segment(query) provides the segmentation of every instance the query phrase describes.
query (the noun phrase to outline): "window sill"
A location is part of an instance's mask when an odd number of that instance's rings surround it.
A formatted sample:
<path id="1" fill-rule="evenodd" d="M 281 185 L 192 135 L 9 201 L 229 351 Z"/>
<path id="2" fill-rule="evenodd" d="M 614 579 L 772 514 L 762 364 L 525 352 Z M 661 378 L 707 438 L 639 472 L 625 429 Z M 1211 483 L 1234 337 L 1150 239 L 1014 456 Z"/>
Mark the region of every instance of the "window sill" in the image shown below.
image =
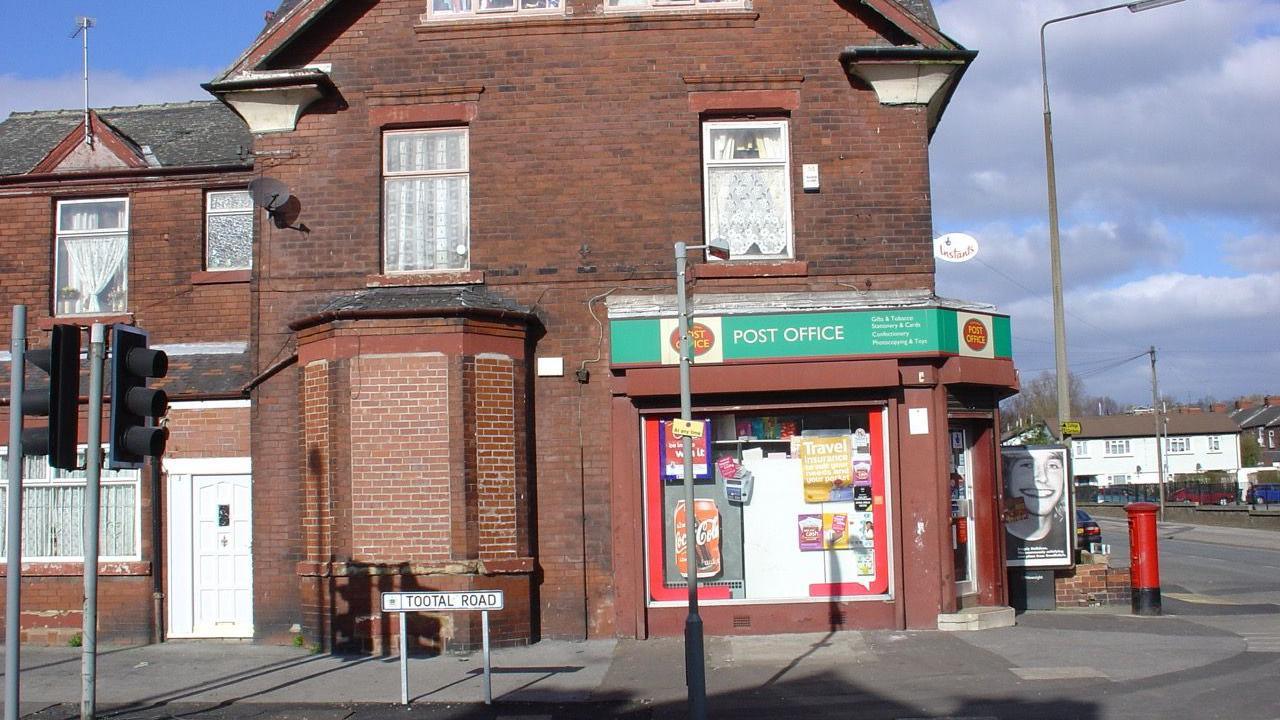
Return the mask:
<path id="1" fill-rule="evenodd" d="M 50 331 L 54 325 L 63 324 L 71 324 L 86 328 L 94 324 L 113 324 L 120 323 L 132 325 L 135 321 L 134 313 L 115 313 L 113 314 L 64 316 L 45 317 L 37 320 L 36 325 L 39 330 Z"/>
<path id="2" fill-rule="evenodd" d="M 420 40 L 453 39 L 469 39 L 507 36 L 512 34 L 529 35 L 616 32 L 644 30 L 753 28 L 760 14 L 753 10 L 739 8 L 727 9 L 682 8 L 673 10 L 661 9 L 630 9 L 610 11 L 590 16 L 537 15 L 524 17 L 473 17 L 443 20 L 420 19 L 414 30 Z"/>
<path id="3" fill-rule="evenodd" d="M 485 273 L 481 271 L 442 271 L 438 272 L 373 275 L 366 277 L 366 286 L 370 288 L 389 287 L 434 286 L 455 285 L 476 285 L 485 283 Z"/>
<path id="4" fill-rule="evenodd" d="M 84 573 L 84 563 L 80 561 L 52 562 L 30 561 L 23 563 L 21 571 L 23 577 L 55 577 L 72 576 L 81 577 Z M 151 563 L 147 561 L 99 561 L 99 576 L 151 576 Z M 0 576 L 7 576 L 7 564 L 0 563 Z"/>
<path id="5" fill-rule="evenodd" d="M 767 262 L 725 261 L 721 262 L 696 263 L 692 265 L 692 275 L 698 279 L 733 278 L 805 277 L 808 275 L 808 263 L 804 261 Z"/>
<path id="6" fill-rule="evenodd" d="M 202 285 L 223 284 L 246 283 L 250 281 L 252 272 L 249 268 L 242 270 L 202 271 L 192 273 L 191 280 L 192 285 Z"/>

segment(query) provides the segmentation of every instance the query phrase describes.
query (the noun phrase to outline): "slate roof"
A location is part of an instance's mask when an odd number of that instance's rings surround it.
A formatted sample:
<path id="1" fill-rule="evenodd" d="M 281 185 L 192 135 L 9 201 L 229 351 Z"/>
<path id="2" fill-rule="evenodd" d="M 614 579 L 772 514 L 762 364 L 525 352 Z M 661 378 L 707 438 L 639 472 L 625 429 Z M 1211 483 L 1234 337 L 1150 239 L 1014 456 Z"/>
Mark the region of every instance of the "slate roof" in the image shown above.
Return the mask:
<path id="1" fill-rule="evenodd" d="M 148 146 L 162 167 L 193 167 L 242 164 L 251 165 L 252 136 L 241 119 L 220 102 L 210 100 L 94 109 L 99 118 L 137 147 Z M 83 109 L 46 111 L 14 112 L 0 124 L 0 177 L 28 173 L 65 137 L 83 123 Z"/>
<path id="2" fill-rule="evenodd" d="M 1155 421 L 1150 414 L 1138 415 L 1117 415 L 1079 418 L 1081 432 L 1074 439 L 1150 437 L 1154 435 Z M 1171 414 L 1167 416 L 1167 433 L 1171 436 L 1217 434 L 1236 434 L 1240 432 L 1239 426 L 1226 413 L 1201 413 L 1197 414 Z"/>
<path id="3" fill-rule="evenodd" d="M 1280 426 L 1280 406 L 1272 405 L 1261 405 L 1231 411 L 1228 415 L 1243 429 L 1254 429 L 1262 427 Z"/>
<path id="4" fill-rule="evenodd" d="M 227 397 L 239 395 L 241 391 L 255 376 L 250 352 L 246 349 L 237 353 L 193 354 L 170 354 L 167 377 L 151 381 L 150 386 L 164 389 L 171 399 L 195 399 L 211 397 Z M 10 361 L 7 356 L 0 363 L 0 397 L 7 400 L 9 395 Z M 28 390 L 47 385 L 47 378 L 42 375 L 38 378 L 34 372 L 28 371 L 26 381 Z M 86 363 L 82 357 L 80 393 L 83 398 L 88 395 L 89 381 Z"/>

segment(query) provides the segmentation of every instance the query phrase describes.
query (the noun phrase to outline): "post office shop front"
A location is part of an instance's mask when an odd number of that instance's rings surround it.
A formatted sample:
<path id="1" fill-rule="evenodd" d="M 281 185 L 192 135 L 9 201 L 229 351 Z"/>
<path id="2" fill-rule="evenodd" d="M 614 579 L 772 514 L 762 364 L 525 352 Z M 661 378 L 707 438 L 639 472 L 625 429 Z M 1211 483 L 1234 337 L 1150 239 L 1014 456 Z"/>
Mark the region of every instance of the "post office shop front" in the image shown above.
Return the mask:
<path id="1" fill-rule="evenodd" d="M 985 308 L 910 292 L 695 297 L 690 327 L 693 362 L 690 384 L 695 419 L 706 421 L 706 433 L 693 441 L 694 509 L 684 507 L 682 442 L 671 431 L 679 406 L 679 332 L 671 298 L 634 296 L 609 299 L 616 609 L 620 634 L 678 636 L 684 627 L 689 562 L 698 573 L 701 614 L 709 634 L 797 632 L 852 628 L 937 628 L 939 615 L 967 607 L 1007 605 L 997 471 L 997 403 L 1016 389 L 1007 318 Z"/>

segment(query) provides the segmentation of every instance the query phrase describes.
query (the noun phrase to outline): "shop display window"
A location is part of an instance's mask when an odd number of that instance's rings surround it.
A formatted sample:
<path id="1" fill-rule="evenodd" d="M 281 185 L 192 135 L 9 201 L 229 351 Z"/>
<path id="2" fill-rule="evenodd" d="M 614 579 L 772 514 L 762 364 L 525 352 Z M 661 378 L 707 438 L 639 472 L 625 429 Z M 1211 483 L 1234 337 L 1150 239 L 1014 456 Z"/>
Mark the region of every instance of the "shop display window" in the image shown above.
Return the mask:
<path id="1" fill-rule="evenodd" d="M 689 543 L 683 480 L 683 440 L 672 433 L 670 416 L 646 416 L 643 421 L 648 599 L 651 605 L 684 604 L 687 598 L 686 567 L 691 558 L 697 570 L 700 600 L 776 602 L 887 597 L 890 586 L 885 410 L 878 408 L 819 411 L 700 413 L 695 417 L 708 423 L 704 437 L 693 440 L 693 472 L 695 480 L 694 537 Z"/>

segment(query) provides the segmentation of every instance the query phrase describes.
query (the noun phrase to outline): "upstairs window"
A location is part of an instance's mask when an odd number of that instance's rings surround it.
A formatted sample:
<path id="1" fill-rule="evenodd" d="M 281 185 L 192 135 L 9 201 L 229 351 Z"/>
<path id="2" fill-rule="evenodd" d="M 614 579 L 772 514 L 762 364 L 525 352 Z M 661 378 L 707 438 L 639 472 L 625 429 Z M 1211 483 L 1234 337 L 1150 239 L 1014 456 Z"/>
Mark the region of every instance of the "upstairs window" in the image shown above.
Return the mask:
<path id="1" fill-rule="evenodd" d="M 606 9 L 628 9 L 637 8 L 670 9 L 685 7 L 739 8 L 746 7 L 746 0 L 607 0 Z"/>
<path id="2" fill-rule="evenodd" d="M 1105 455 L 1130 455 L 1130 443 L 1128 439 L 1123 440 L 1107 440 L 1105 444 Z"/>
<path id="3" fill-rule="evenodd" d="M 428 16 L 433 19 L 450 19 L 494 15 L 508 15 L 557 14 L 563 12 L 563 0 L 430 0 L 428 4 Z"/>
<path id="4" fill-rule="evenodd" d="M 763 121 L 759 122 L 721 122 L 704 124 L 703 151 L 706 238 L 708 243 L 723 241 L 730 247 L 730 259 L 788 259 L 792 257 L 792 233 L 788 126 L 786 121 Z"/>
<path id="5" fill-rule="evenodd" d="M 384 256 L 386 272 L 412 272 L 467 269 L 469 249 L 469 167 L 468 134 L 466 129 L 389 132 L 384 135 Z"/>
<path id="6" fill-rule="evenodd" d="M 1166 451 L 1170 453 L 1186 453 L 1190 451 L 1190 442 L 1188 437 L 1170 437 L 1166 439 Z"/>
<path id="7" fill-rule="evenodd" d="M 1208 436 L 1208 450 L 1211 452 L 1220 452 L 1221 450 L 1220 436 Z"/>
<path id="8" fill-rule="evenodd" d="M 127 282 L 129 203 L 126 198 L 58 201 L 57 205 L 55 289 L 55 314 L 60 316 L 120 313 L 127 311 Z"/>
<path id="9" fill-rule="evenodd" d="M 205 262 L 207 271 L 243 270 L 251 268 L 252 258 L 252 240 L 254 212 L 253 200 L 247 190 L 211 191 L 206 194 Z"/>
<path id="10" fill-rule="evenodd" d="M 1073 441 L 1073 454 L 1077 457 L 1087 457 L 1088 453 L 1088 441 Z"/>

